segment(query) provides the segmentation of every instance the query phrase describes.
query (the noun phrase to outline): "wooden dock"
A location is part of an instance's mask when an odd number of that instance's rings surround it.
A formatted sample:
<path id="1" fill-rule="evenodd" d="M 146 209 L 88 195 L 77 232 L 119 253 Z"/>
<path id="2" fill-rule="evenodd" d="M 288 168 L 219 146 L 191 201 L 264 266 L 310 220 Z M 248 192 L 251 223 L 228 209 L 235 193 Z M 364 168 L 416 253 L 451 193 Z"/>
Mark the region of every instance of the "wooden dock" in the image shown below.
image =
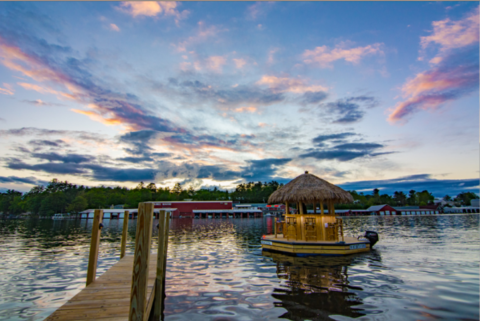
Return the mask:
<path id="1" fill-rule="evenodd" d="M 52 314 L 46 320 L 114 320 L 129 320 L 131 286 L 132 276 L 133 256 L 125 256 L 108 270 Z M 152 296 L 156 277 L 156 271 L 157 255 L 152 255 L 149 264 L 149 273 L 147 287 L 147 310 L 151 311 L 154 296 Z"/>
<path id="2" fill-rule="evenodd" d="M 139 203 L 135 244 L 135 252 L 133 256 L 125 256 L 127 230 L 128 226 L 128 211 L 123 226 L 120 260 L 96 280 L 96 270 L 101 231 L 103 227 L 103 210 L 95 210 L 90 248 L 89 259 L 86 281 L 86 287 L 79 293 L 49 316 L 46 320 L 87 320 L 136 321 L 159 320 L 163 318 L 164 290 L 169 224 L 169 216 L 164 211 L 160 211 L 158 228 L 159 234 L 157 254 L 151 254 L 151 240 L 153 225 L 153 203 Z"/>

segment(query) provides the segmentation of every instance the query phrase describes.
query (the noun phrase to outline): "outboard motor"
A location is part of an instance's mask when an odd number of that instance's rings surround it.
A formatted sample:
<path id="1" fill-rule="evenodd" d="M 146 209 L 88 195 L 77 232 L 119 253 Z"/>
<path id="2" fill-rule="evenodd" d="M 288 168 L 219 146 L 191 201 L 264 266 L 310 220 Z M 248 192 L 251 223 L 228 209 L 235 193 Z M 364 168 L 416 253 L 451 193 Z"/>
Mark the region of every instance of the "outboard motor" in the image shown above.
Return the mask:
<path id="1" fill-rule="evenodd" d="M 366 235 L 360 236 L 366 238 L 370 241 L 370 248 L 374 248 L 372 247 L 378 242 L 379 238 L 378 233 L 374 231 L 366 231 L 365 234 Z"/>

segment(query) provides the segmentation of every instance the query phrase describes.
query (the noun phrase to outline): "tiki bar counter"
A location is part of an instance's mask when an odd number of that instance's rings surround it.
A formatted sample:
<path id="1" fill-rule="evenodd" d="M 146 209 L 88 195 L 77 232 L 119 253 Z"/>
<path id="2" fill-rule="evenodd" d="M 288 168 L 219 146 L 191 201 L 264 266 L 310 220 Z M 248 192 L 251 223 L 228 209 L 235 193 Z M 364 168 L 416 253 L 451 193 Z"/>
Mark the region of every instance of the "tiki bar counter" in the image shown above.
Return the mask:
<path id="1" fill-rule="evenodd" d="M 275 234 L 263 236 L 261 243 L 263 251 L 273 251 L 298 256 L 320 255 L 333 256 L 339 256 L 370 251 L 371 247 L 378 241 L 378 234 L 368 230 L 365 235 L 357 238 L 344 236 L 342 219 L 335 216 L 334 204 L 354 202 L 352 196 L 341 188 L 311 174 L 305 172 L 273 193 L 268 199 L 268 203 L 285 203 L 286 207 L 285 220 L 281 222 L 275 222 Z M 307 214 L 306 204 L 313 204 L 314 214 Z M 289 213 L 289 207 L 289 206 L 296 203 L 297 213 L 293 214 Z M 320 203 L 320 213 L 316 213 L 316 207 Z M 323 209 L 327 206 L 328 212 Z"/>

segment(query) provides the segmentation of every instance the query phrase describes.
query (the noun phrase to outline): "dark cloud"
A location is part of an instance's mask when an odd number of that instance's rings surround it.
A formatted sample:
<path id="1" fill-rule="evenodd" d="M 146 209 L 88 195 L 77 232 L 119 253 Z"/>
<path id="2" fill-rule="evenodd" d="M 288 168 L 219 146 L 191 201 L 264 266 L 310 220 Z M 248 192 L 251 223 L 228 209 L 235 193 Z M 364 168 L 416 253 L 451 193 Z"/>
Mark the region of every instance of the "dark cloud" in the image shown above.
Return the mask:
<path id="1" fill-rule="evenodd" d="M 261 104 L 266 105 L 283 101 L 286 99 L 283 94 L 274 92 L 270 89 L 261 89 L 256 86 L 250 86 L 242 85 L 232 88 L 220 89 L 216 89 L 213 87 L 196 80 L 192 80 L 180 81 L 174 78 L 169 79 L 169 84 L 178 91 L 183 96 L 190 96 L 189 99 L 194 98 L 203 101 L 212 101 L 219 104 L 228 106 L 233 105 L 237 105 L 242 103 Z"/>
<path id="2" fill-rule="evenodd" d="M 357 96 L 355 97 L 349 97 L 332 102 L 326 103 L 322 105 L 330 112 L 338 115 L 336 119 L 332 122 L 336 123 L 345 124 L 356 122 L 362 119 L 365 114 L 364 107 L 369 108 L 374 107 L 378 105 L 378 101 L 374 97 L 366 96 Z"/>
<path id="3" fill-rule="evenodd" d="M 56 147 L 60 148 L 61 147 L 65 147 L 69 145 L 62 140 L 32 140 L 27 143 L 29 144 L 36 147 Z"/>
<path id="4" fill-rule="evenodd" d="M 156 157 L 163 158 L 172 156 L 172 154 L 170 153 L 151 153 L 151 155 Z"/>
<path id="5" fill-rule="evenodd" d="M 306 91 L 302 96 L 301 102 L 304 104 L 315 104 L 325 100 L 327 97 L 328 96 L 326 92 L 320 91 L 316 92 Z"/>
<path id="6" fill-rule="evenodd" d="M 283 182 L 284 179 L 276 176 L 276 171 L 286 164 L 292 160 L 290 158 L 286 159 L 278 159 L 272 158 L 270 159 L 256 160 L 252 160 L 246 161 L 247 166 L 241 167 L 241 177 L 248 181 L 268 181 L 275 180 Z"/>
<path id="7" fill-rule="evenodd" d="M 15 176 L 7 176 L 9 177 L 0 176 L 0 183 L 19 183 L 30 184 L 34 185 L 38 183 L 36 179 L 32 177 L 26 178 L 19 177 Z"/>
<path id="8" fill-rule="evenodd" d="M 345 139 L 348 137 L 355 136 L 356 134 L 352 132 L 346 132 L 344 133 L 334 134 L 320 135 L 316 137 L 313 139 L 313 143 L 320 143 L 332 140 L 335 140 L 340 141 Z"/>
<path id="9" fill-rule="evenodd" d="M 389 154 L 394 152 L 376 152 L 376 150 L 386 147 L 384 145 L 376 143 L 345 142 L 345 139 L 357 135 L 352 132 L 346 132 L 346 133 L 319 135 L 312 140 L 316 148 L 308 149 L 298 157 L 305 158 L 310 157 L 322 160 L 322 159 L 327 160 L 350 161 L 356 158 L 365 157 L 374 157 Z M 330 145 L 324 144 L 326 142 L 330 143 Z M 336 145 L 332 145 L 336 143 Z"/>
<path id="10" fill-rule="evenodd" d="M 181 144 L 199 147 L 206 145 L 208 146 L 221 147 L 231 147 L 231 148 L 235 147 L 239 141 L 239 135 L 234 136 L 227 140 L 221 139 L 216 137 L 212 135 L 192 135 L 188 133 L 183 133 L 181 134 L 175 134 L 169 137 L 164 139 L 166 141 L 177 144 Z"/>
<path id="11" fill-rule="evenodd" d="M 35 158 L 40 159 L 51 161 L 59 161 L 65 163 L 73 163 L 77 164 L 82 163 L 89 162 L 95 159 L 95 157 L 88 155 L 71 154 L 65 155 L 61 155 L 51 152 L 53 153 L 32 153 L 31 156 Z"/>
<path id="12" fill-rule="evenodd" d="M 124 149 L 131 154 L 136 155 L 148 155 L 152 149 L 149 145 L 149 141 L 154 138 L 155 138 L 158 132 L 153 130 L 141 130 L 139 131 L 129 132 L 120 137 L 119 141 L 130 145 L 131 148 Z"/>
<path id="13" fill-rule="evenodd" d="M 394 179 L 351 182 L 340 184 L 338 185 L 346 190 L 364 191 L 368 194 L 372 192 L 375 187 L 381 190 L 381 194 L 392 194 L 396 191 L 402 191 L 407 194 L 411 190 L 420 191 L 427 190 L 437 197 L 442 197 L 446 195 L 455 196 L 462 192 L 473 192 L 479 195 L 479 186 L 480 180 L 477 178 L 473 179 L 453 180 L 440 180 L 431 178 L 431 175 L 427 174 L 418 174 Z"/>
<path id="14" fill-rule="evenodd" d="M 82 168 L 74 163 L 47 163 L 31 165 L 25 163 L 20 160 L 12 161 L 7 163 L 7 167 L 11 169 L 18 170 L 27 170 L 40 171 L 55 174 L 84 174 L 88 172 Z"/>
<path id="15" fill-rule="evenodd" d="M 230 171 L 232 170 L 227 170 L 222 166 L 218 166 L 211 165 L 207 166 L 203 166 L 199 169 L 197 178 L 202 179 L 208 178 L 211 179 L 219 181 L 223 181 L 232 180 L 238 179 L 240 176 L 240 172 Z"/>
<path id="16" fill-rule="evenodd" d="M 325 150 L 321 151 L 314 151 L 299 155 L 301 158 L 305 158 L 310 157 L 315 158 L 321 160 L 333 160 L 335 159 L 341 161 L 348 161 L 357 158 L 366 156 L 370 154 L 368 151 L 358 151 L 338 150 Z"/>
<path id="17" fill-rule="evenodd" d="M 100 134 L 83 131 L 56 130 L 45 129 L 32 127 L 23 127 L 21 128 L 5 130 L 0 130 L 0 136 L 20 136 L 18 137 L 27 136 L 34 136 L 38 137 L 49 136 L 66 136 L 73 137 L 78 139 L 87 141 L 104 142 L 105 140 Z"/>
<path id="18" fill-rule="evenodd" d="M 363 95 L 361 96 L 357 96 L 346 98 L 346 102 L 352 103 L 351 102 L 363 103 L 364 105 L 365 106 L 369 108 L 377 107 L 379 104 L 378 100 L 375 98 L 371 96 L 367 96 Z"/>
<path id="19" fill-rule="evenodd" d="M 364 116 L 365 112 L 360 109 L 360 105 L 356 103 L 347 102 L 343 101 L 334 102 L 328 103 L 326 105 L 330 111 L 338 114 L 340 116 L 333 123 L 350 123 L 358 121 Z"/>
<path id="20" fill-rule="evenodd" d="M 336 144 L 335 149 L 342 150 L 351 150 L 368 151 L 384 147 L 385 146 L 380 144 L 374 143 L 344 143 L 346 144 L 337 145 Z"/>
<path id="21" fill-rule="evenodd" d="M 156 172 L 152 169 L 122 168 L 110 167 L 106 167 L 99 165 L 85 165 L 85 168 L 92 170 L 91 177 L 96 180 L 105 181 L 115 181 L 119 182 L 134 181 L 154 181 Z"/>
<path id="22" fill-rule="evenodd" d="M 135 163 L 152 162 L 153 160 L 153 158 L 146 156 L 142 157 L 130 157 L 118 158 L 115 160 L 121 161 Z"/>

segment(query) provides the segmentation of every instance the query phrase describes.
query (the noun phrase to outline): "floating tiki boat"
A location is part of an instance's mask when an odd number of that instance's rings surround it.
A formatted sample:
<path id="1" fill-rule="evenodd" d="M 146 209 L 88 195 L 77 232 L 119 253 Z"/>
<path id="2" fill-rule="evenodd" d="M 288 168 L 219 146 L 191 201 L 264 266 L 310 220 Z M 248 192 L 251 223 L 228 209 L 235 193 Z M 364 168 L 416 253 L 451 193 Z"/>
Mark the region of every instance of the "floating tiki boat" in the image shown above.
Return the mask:
<path id="1" fill-rule="evenodd" d="M 275 235 L 264 235 L 261 242 L 263 250 L 279 252 L 297 256 L 319 255 L 338 256 L 369 251 L 378 240 L 378 233 L 368 230 L 365 235 L 357 238 L 344 236 L 342 219 L 335 216 L 334 203 L 353 203 L 353 198 L 350 194 L 339 187 L 332 184 L 307 172 L 301 175 L 274 192 L 268 199 L 268 203 L 286 203 L 285 221 L 275 223 Z M 297 204 L 297 214 L 289 214 L 290 204 Z M 307 214 L 306 204 L 313 204 L 314 214 Z M 316 204 L 320 204 L 320 213 L 316 213 Z M 324 210 L 324 203 L 328 209 L 328 214 Z"/>

